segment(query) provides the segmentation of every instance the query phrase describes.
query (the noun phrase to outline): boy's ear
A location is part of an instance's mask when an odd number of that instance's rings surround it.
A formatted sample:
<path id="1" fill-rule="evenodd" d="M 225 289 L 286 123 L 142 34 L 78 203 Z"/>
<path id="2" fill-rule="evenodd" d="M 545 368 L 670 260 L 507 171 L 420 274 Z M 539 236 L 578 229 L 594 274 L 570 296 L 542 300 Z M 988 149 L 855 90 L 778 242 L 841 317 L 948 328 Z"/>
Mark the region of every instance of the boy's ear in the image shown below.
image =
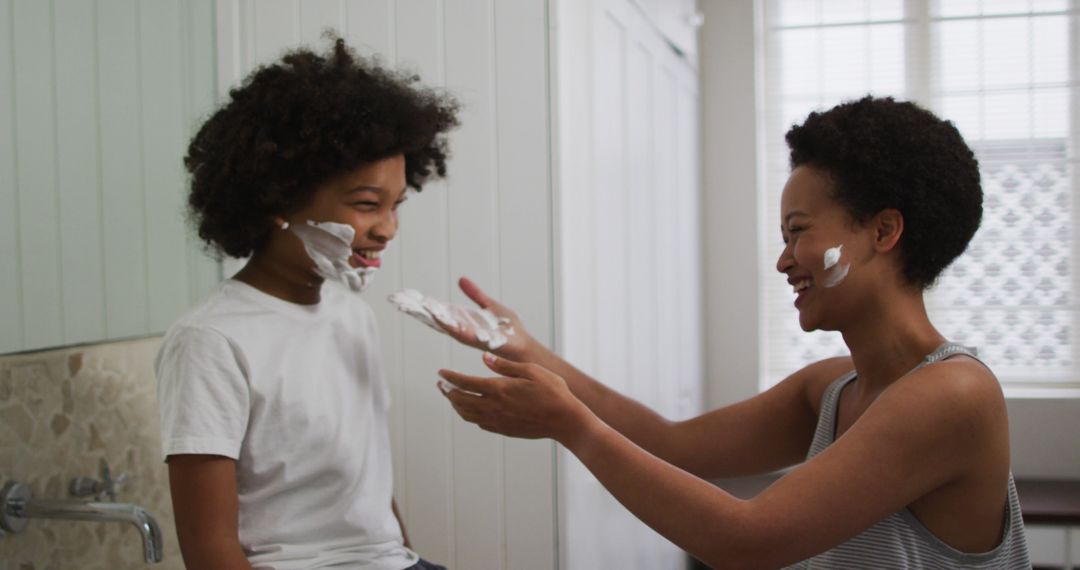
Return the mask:
<path id="1" fill-rule="evenodd" d="M 880 252 L 886 252 L 890 251 L 896 247 L 902 235 L 904 227 L 904 222 L 902 214 L 897 209 L 889 208 L 882 211 L 875 215 L 870 226 L 875 230 L 874 239 L 874 245 L 876 250 Z"/>

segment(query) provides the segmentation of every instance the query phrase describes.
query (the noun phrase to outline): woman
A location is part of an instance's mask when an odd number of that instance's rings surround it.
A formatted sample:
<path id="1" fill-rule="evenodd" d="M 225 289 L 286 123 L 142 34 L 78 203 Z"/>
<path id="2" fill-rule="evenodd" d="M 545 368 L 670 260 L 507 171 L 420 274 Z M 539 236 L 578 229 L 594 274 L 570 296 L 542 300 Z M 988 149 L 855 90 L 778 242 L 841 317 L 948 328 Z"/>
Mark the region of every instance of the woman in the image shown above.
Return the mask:
<path id="1" fill-rule="evenodd" d="M 512 311 L 488 298 L 471 281 L 461 281 L 466 295 L 523 331 L 483 360 L 502 378 L 481 378 L 444 370 L 439 373 L 456 388 L 445 392 L 458 414 L 484 429 L 516 437 L 553 437 L 577 456 L 619 501 L 644 522 L 704 562 L 716 568 L 1030 568 L 1020 511 L 1010 471 L 1007 417 L 1002 392 L 994 374 L 967 349 L 947 341 L 927 318 L 922 294 L 965 248 L 980 224 L 982 199 L 977 161 L 953 125 L 910 103 L 867 97 L 811 116 L 788 132 L 792 171 L 782 195 L 780 221 L 786 246 L 776 265 L 793 287 L 803 330 L 840 330 L 851 355 L 812 363 L 758 396 L 686 421 L 671 422 L 584 374 L 527 335 Z M 767 472 L 799 464 L 757 497 L 742 501 L 711 485 L 709 479 Z M 481 348 L 471 330 L 443 327 L 459 341 Z"/>

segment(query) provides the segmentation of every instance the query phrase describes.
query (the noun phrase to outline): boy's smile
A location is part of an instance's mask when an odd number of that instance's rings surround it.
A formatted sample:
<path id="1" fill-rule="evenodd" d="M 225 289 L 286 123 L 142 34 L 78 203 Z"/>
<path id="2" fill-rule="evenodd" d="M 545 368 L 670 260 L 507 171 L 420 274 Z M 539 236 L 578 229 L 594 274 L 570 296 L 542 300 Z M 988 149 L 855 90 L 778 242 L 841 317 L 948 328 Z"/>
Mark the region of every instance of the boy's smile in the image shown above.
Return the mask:
<path id="1" fill-rule="evenodd" d="M 354 253 L 349 263 L 355 267 L 372 267 L 377 268 L 381 267 L 381 260 L 382 248 L 374 249 L 358 249 L 353 249 Z"/>

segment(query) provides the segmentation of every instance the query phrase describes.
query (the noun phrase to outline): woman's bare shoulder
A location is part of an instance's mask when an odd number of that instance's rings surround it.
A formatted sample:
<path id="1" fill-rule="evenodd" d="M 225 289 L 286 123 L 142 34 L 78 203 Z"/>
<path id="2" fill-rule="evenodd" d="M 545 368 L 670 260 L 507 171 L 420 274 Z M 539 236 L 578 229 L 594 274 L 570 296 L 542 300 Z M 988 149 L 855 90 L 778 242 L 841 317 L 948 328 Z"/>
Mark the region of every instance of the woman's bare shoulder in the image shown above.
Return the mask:
<path id="1" fill-rule="evenodd" d="M 973 421 L 999 421 L 1005 417 L 1005 406 L 1004 395 L 998 380 L 991 370 L 975 359 L 964 356 L 957 356 L 921 368 L 896 382 L 889 390 L 896 392 L 896 396 L 914 399 L 925 405 L 936 402 L 956 416 L 967 416 L 969 423 Z"/>
<path id="2" fill-rule="evenodd" d="M 854 370 L 853 360 L 848 356 L 830 358 L 814 362 L 804 367 L 788 377 L 787 381 L 798 382 L 802 384 L 803 390 L 809 406 L 814 410 L 815 414 L 819 412 L 823 395 L 829 385 L 842 376 Z"/>

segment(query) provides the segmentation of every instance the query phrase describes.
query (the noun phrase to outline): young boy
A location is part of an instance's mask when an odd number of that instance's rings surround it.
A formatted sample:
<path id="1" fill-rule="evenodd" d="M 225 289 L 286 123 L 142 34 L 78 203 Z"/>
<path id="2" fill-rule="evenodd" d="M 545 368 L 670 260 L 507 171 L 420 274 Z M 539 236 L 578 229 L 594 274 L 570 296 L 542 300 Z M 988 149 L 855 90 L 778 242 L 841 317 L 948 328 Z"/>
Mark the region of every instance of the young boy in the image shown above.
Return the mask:
<path id="1" fill-rule="evenodd" d="M 300 48 L 257 70 L 230 94 L 230 100 L 207 120 L 191 143 L 184 163 L 191 174 L 190 212 L 200 237 L 220 254 L 250 258 L 246 266 L 170 327 L 157 358 L 163 453 L 168 463 L 178 536 L 185 563 L 191 568 L 254 568 L 283 569 L 325 567 L 378 570 L 438 569 L 412 552 L 392 498 L 392 472 L 386 411 L 389 405 L 373 312 L 358 294 L 380 266 L 380 254 L 397 232 L 397 212 L 408 186 L 418 190 L 431 175 L 445 176 L 446 132 L 457 124 L 454 101 L 416 85 L 416 78 L 391 73 L 360 59 L 338 38 L 324 55 Z"/>

